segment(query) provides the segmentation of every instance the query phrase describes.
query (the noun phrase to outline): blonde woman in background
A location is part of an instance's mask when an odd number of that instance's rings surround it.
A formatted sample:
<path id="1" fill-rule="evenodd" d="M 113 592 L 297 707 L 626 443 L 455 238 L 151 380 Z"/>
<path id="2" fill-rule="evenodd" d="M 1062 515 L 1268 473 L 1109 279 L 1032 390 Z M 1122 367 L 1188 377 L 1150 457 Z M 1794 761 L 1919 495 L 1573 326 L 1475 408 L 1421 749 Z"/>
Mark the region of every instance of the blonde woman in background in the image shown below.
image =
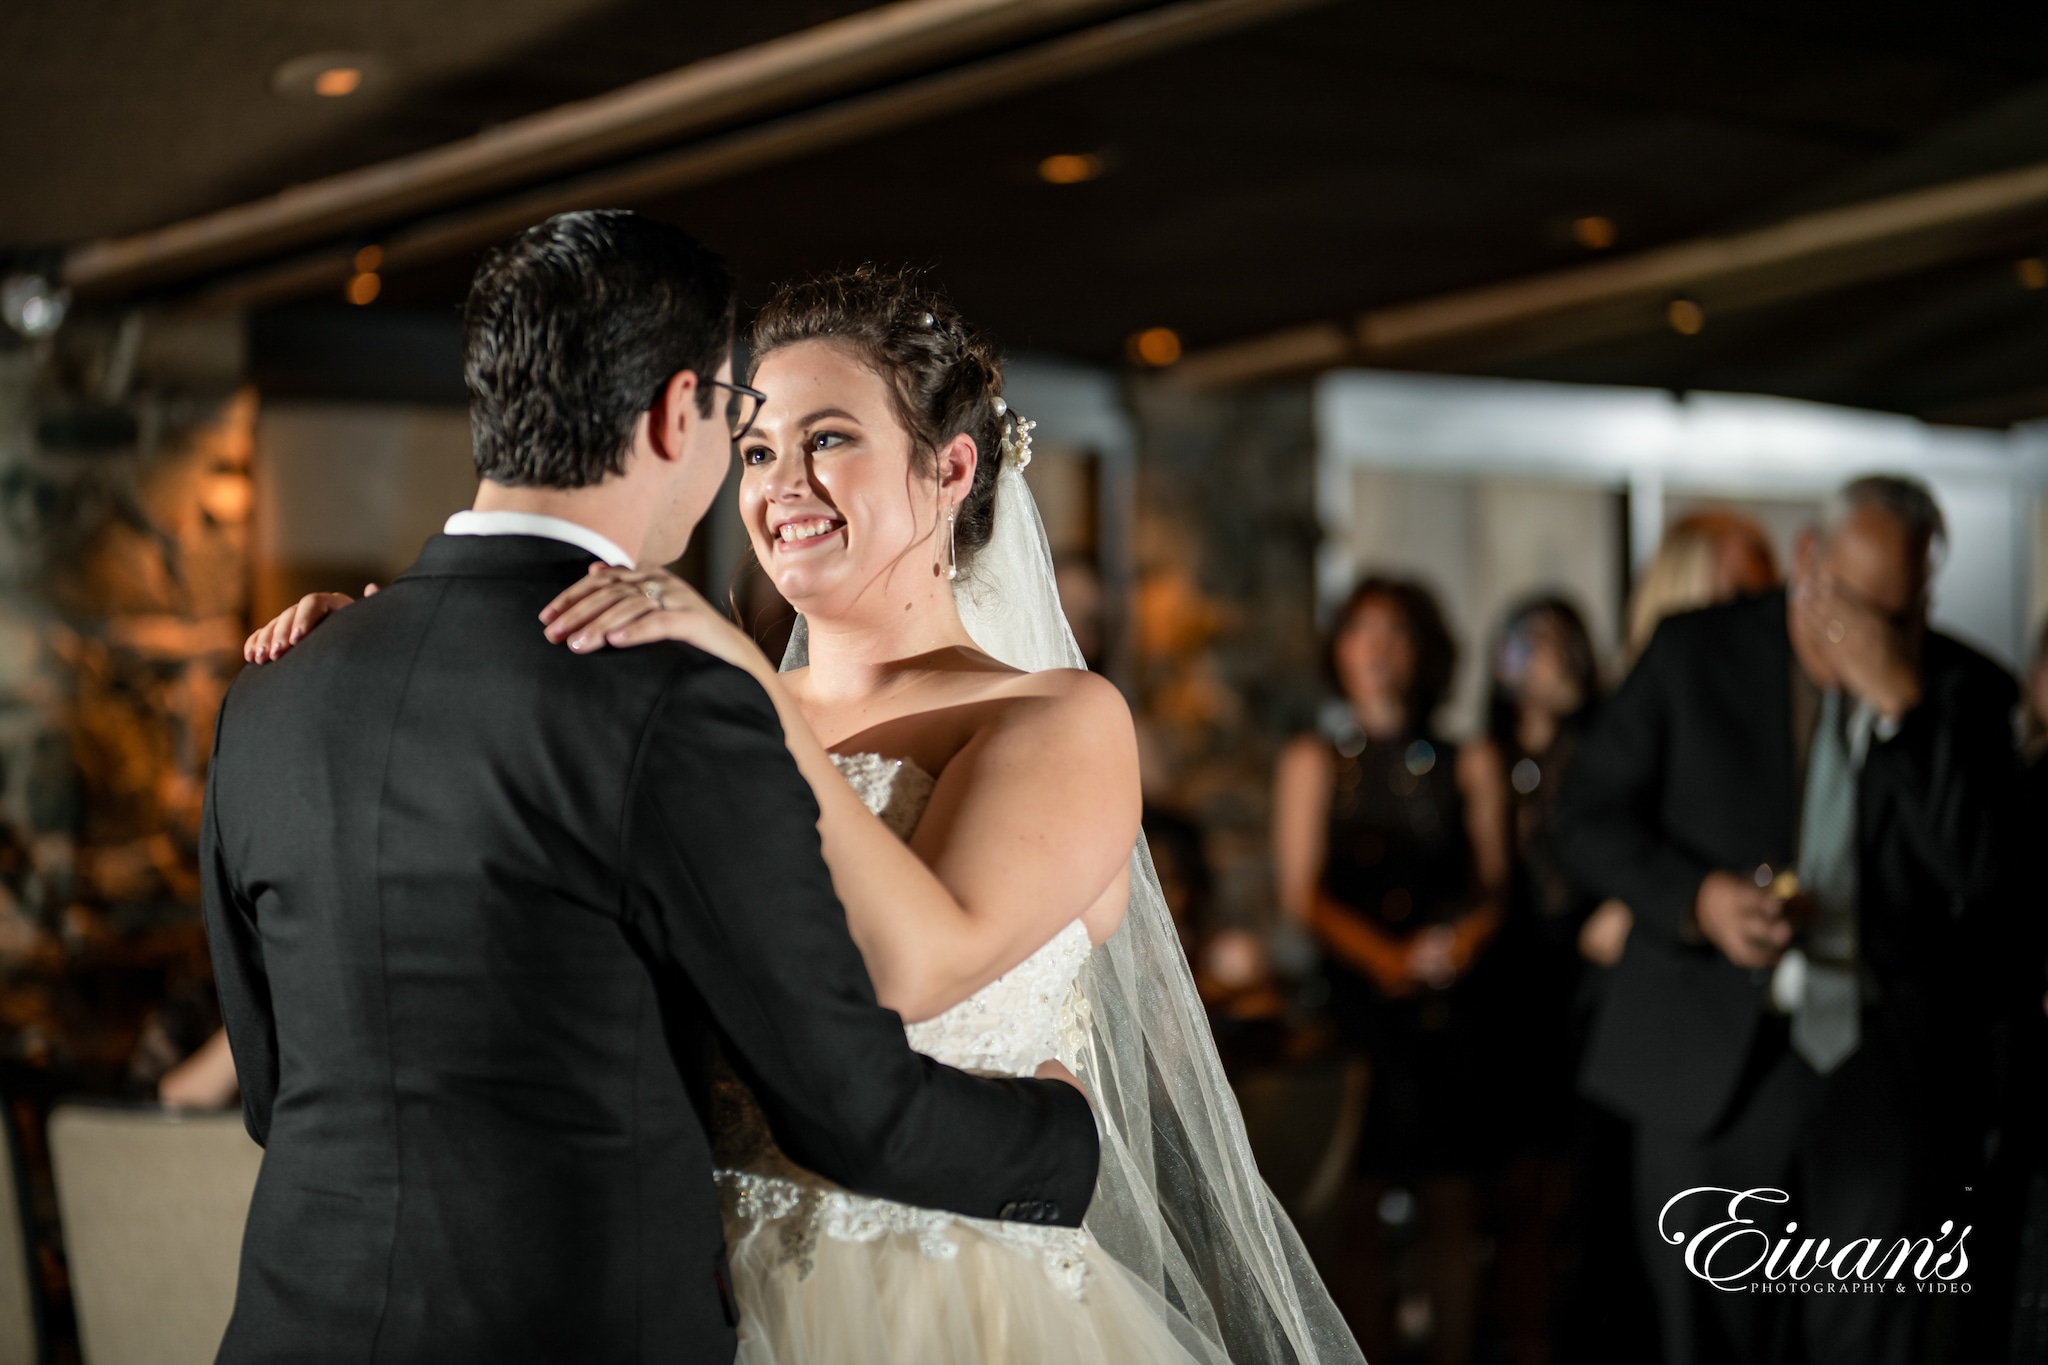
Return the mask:
<path id="1" fill-rule="evenodd" d="M 1771 589 L 1781 581 L 1772 545 L 1764 528 L 1751 517 L 1731 509 L 1713 508 L 1690 513 L 1670 526 L 1635 589 L 1630 605 L 1625 662 L 1632 666 L 1664 617 Z"/>
<path id="2" fill-rule="evenodd" d="M 1781 580 L 1774 550 L 1764 527 L 1752 517 L 1729 508 L 1709 508 L 1689 513 L 1668 527 L 1653 558 L 1637 582 L 1629 607 L 1623 668 L 1632 667 L 1664 618 L 1774 588 Z M 1608 968 L 1619 960 L 1632 925 L 1632 911 L 1618 899 L 1603 902 L 1580 929 L 1579 948 L 1583 958 Z"/>

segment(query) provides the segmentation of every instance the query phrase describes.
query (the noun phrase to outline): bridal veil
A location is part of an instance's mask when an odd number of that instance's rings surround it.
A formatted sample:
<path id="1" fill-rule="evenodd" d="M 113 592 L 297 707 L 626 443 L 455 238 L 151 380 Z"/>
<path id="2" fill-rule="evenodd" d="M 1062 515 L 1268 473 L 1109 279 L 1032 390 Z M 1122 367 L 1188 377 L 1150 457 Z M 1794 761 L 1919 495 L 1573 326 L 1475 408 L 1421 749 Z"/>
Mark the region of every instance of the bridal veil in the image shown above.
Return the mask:
<path id="1" fill-rule="evenodd" d="M 1102 1137 L 1102 1162 L 1096 1196 L 1084 1224 L 1101 1246 L 1184 1314 L 1192 1328 L 1239 1365 L 1326 1365 L 1364 1360 L 1288 1217 L 1258 1174 L 1238 1106 L 1223 1071 L 1201 1002 L 1142 834 L 1132 852 L 1130 903 L 1122 927 L 1091 954 L 1079 980 L 1079 1036 L 1063 1042 L 1094 1102 Z M 960 615 L 971 637 L 989 655 L 1022 670 L 1086 666 L 1060 607 L 1048 541 L 1019 460 L 1007 458 L 999 475 L 993 535 L 955 586 Z M 800 618 L 783 667 L 804 663 L 807 638 Z"/>

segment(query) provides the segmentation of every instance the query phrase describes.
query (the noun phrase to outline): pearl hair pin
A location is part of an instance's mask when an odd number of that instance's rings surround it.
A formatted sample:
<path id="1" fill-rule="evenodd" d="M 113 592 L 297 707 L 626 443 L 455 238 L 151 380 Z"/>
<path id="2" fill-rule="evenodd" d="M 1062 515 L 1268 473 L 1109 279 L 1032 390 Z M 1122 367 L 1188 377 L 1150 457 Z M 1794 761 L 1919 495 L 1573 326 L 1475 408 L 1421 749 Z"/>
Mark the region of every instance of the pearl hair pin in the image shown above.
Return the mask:
<path id="1" fill-rule="evenodd" d="M 1005 423 L 999 452 L 1004 461 L 1021 471 L 1030 464 L 1032 457 L 1032 432 L 1038 423 L 1007 411 L 1007 405 L 999 397 L 996 401 L 999 418 Z"/>

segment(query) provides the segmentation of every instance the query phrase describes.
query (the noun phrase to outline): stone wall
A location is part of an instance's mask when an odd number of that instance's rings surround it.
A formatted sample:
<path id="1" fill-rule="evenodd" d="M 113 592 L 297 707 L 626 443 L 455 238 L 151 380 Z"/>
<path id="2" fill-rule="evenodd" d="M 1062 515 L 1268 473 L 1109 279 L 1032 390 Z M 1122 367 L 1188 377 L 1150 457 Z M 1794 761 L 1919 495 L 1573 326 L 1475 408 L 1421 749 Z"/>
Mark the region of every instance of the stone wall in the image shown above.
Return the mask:
<path id="1" fill-rule="evenodd" d="M 235 387 L 242 367 L 239 320 L 76 316 L 57 337 L 0 350 L 0 1063 L 17 1088 L 39 1076 L 50 1089 L 147 1090 L 158 1073 L 214 1025 L 194 855 L 215 711 L 237 667 L 246 622 L 253 394 Z"/>
<path id="2" fill-rule="evenodd" d="M 1198 823 L 1215 884 L 1209 909 L 1218 926 L 1262 927 L 1270 921 L 1274 901 L 1268 843 L 1271 766 L 1285 737 L 1313 725 L 1321 686 L 1314 584 L 1316 542 L 1314 429 L 1307 385 L 1208 394 L 1152 383 L 1132 392 L 1142 435 L 1136 540 L 1138 699 L 1148 802 Z"/>

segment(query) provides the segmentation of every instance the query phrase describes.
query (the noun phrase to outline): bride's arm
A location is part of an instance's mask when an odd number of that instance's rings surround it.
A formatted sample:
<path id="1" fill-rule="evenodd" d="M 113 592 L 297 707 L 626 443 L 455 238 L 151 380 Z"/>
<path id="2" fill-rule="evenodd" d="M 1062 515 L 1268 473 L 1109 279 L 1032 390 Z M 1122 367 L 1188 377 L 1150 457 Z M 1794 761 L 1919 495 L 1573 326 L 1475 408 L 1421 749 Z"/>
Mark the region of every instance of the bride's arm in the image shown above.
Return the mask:
<path id="1" fill-rule="evenodd" d="M 641 589 L 649 574 L 595 574 L 611 586 L 578 585 L 545 614 L 549 638 L 588 648 L 684 639 L 748 671 L 768 693 L 784 728 L 786 743 L 819 801 L 822 846 L 855 941 L 863 952 L 880 1001 L 912 1022 L 938 1014 L 1012 968 L 1118 885 L 1137 834 L 1141 810 L 1135 735 L 1123 697 L 1102 678 L 1069 669 L 1035 676 L 1043 693 L 1010 703 L 947 764 L 909 846 L 897 838 L 866 807 L 837 769 L 778 676 L 752 642 L 677 579 L 659 579 L 667 610 L 657 610 Z"/>

